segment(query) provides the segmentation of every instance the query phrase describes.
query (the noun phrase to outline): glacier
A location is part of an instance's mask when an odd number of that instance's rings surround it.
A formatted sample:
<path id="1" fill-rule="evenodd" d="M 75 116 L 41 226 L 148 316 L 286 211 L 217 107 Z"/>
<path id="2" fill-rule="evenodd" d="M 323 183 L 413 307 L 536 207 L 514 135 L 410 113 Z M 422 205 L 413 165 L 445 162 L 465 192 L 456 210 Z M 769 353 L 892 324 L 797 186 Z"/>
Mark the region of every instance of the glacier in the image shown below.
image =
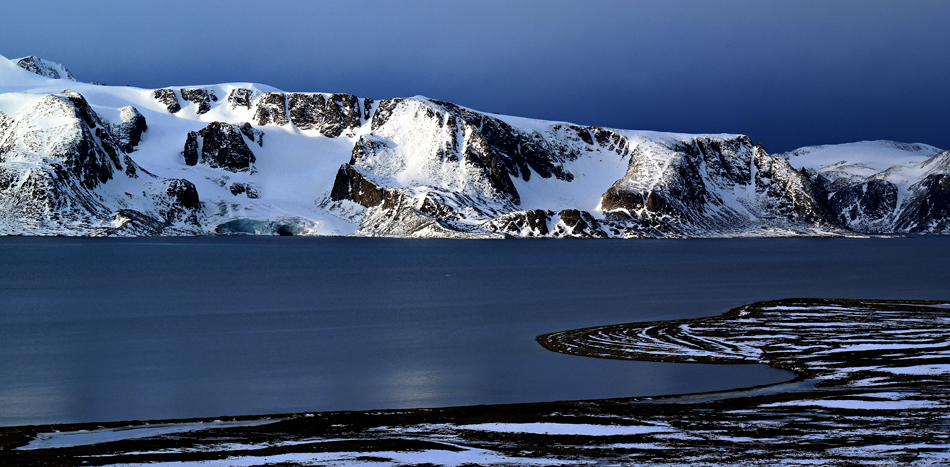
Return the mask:
<path id="1" fill-rule="evenodd" d="M 878 141 L 811 147 L 774 155 L 747 136 L 731 134 L 685 134 L 615 129 L 492 114 L 421 96 L 377 99 L 339 93 L 287 92 L 257 83 L 233 83 L 145 89 L 80 82 L 63 65 L 36 57 L 11 60 L 0 58 L 0 235 L 148 236 L 189 235 L 325 235 L 436 238 L 673 238 L 753 236 L 837 236 L 950 233 L 950 152 L 929 145 Z"/>

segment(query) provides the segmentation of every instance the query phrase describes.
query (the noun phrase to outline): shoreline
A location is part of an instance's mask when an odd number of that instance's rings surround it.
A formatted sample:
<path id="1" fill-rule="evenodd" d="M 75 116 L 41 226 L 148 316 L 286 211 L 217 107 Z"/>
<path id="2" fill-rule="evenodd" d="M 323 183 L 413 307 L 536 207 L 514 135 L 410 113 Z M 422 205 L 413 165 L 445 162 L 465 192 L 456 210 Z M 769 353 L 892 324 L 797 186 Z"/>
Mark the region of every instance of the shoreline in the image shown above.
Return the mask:
<path id="1" fill-rule="evenodd" d="M 216 420 L 252 421 L 284 416 L 209 417 L 197 419 L 0 427 L 0 463 L 15 465 L 91 465 L 218 462 L 234 465 L 277 463 L 288 465 L 364 463 L 402 465 L 425 462 L 499 464 L 634 462 L 647 465 L 735 465 L 764 462 L 786 465 L 817 460 L 832 464 L 883 462 L 918 466 L 950 461 L 950 436 L 941 421 L 950 418 L 950 312 L 946 301 L 787 299 L 742 306 L 715 317 L 600 326 L 537 336 L 548 350 L 604 358 L 712 363 L 765 363 L 798 374 L 791 381 L 752 388 L 645 398 L 628 398 L 435 408 L 286 414 L 286 418 L 254 426 L 236 425 L 59 448 L 15 450 L 42 433 L 100 429 L 144 428 L 162 424 L 209 424 Z M 795 390 L 774 388 L 791 384 Z"/>

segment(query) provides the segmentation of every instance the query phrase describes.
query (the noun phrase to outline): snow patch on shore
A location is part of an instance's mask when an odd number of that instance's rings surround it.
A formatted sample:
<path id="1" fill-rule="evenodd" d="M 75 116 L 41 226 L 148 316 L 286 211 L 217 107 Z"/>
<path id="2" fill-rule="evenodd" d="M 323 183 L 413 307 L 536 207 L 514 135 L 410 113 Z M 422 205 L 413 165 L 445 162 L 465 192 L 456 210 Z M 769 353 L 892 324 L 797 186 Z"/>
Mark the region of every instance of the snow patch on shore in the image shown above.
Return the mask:
<path id="1" fill-rule="evenodd" d="M 606 436 L 636 435 L 669 432 L 677 431 L 670 427 L 659 425 L 638 425 L 632 426 L 550 423 L 484 423 L 486 424 L 464 425 L 458 426 L 459 429 L 496 432 L 559 435 Z"/>
<path id="2" fill-rule="evenodd" d="M 96 430 L 83 430 L 67 432 L 38 433 L 36 438 L 27 445 L 16 448 L 18 450 L 24 450 L 71 447 L 169 434 L 218 428 L 245 426 L 258 426 L 277 422 L 282 419 L 262 419 L 249 421 L 217 421 L 202 423 L 162 424 L 100 429 Z"/>

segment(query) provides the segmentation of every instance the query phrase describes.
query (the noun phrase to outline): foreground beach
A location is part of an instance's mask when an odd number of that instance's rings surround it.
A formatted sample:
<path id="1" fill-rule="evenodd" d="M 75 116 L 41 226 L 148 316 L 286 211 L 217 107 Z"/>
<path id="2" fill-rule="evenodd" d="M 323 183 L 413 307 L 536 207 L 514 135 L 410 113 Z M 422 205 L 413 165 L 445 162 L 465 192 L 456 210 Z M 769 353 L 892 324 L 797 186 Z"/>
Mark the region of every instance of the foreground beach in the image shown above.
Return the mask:
<path id="1" fill-rule="evenodd" d="M 794 381 L 773 386 L 722 393 L 666 397 L 362 412 L 333 412 L 236 418 L 0 428 L 0 465 L 422 465 L 506 464 L 549 465 L 625 464 L 640 465 L 798 465 L 817 462 L 827 465 L 941 465 L 950 462 L 950 331 L 950 302 L 918 301 L 789 299 L 742 306 L 718 317 L 615 325 L 540 335 L 537 341 L 552 351 L 602 358 L 731 364 L 764 363 L 799 374 Z"/>

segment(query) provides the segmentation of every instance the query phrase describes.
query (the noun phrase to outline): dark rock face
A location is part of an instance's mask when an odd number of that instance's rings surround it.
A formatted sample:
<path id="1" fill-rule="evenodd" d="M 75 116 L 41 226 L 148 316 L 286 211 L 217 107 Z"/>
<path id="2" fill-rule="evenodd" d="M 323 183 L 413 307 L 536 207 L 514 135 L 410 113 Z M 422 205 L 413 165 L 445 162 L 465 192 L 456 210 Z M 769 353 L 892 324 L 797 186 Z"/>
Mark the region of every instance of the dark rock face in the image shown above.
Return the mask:
<path id="1" fill-rule="evenodd" d="M 272 123 L 278 125 L 285 125 L 289 123 L 287 113 L 286 96 L 282 93 L 262 93 L 256 103 L 257 109 L 255 113 L 254 118 L 260 126 L 266 125 Z"/>
<path id="2" fill-rule="evenodd" d="M 833 193 L 829 200 L 830 208 L 836 213 L 840 223 L 858 231 L 867 232 L 873 228 L 870 224 L 875 221 L 884 220 L 893 215 L 897 209 L 898 189 L 896 185 L 884 180 L 877 179 L 866 182 L 854 184 Z"/>
<path id="3" fill-rule="evenodd" d="M 548 225 L 551 219 L 551 212 L 539 209 L 523 211 L 517 211 L 504 214 L 486 223 L 486 227 L 495 232 L 514 237 L 544 237 L 549 236 L 550 232 Z"/>
<path id="4" fill-rule="evenodd" d="M 812 168 L 807 170 L 808 177 L 818 192 L 824 192 L 828 200 L 828 209 L 841 225 L 856 232 L 876 234 L 907 233 L 915 234 L 948 233 L 950 224 L 941 220 L 946 212 L 946 204 L 941 187 L 941 178 L 950 172 L 950 151 L 944 151 L 928 158 L 914 168 L 923 171 L 925 177 L 908 187 L 902 185 L 901 174 L 905 166 L 898 165 L 866 178 L 843 171 L 837 171 L 834 165 L 820 173 Z M 901 150 L 920 153 L 933 148 L 914 144 L 880 141 L 876 144 L 890 146 Z"/>
<path id="5" fill-rule="evenodd" d="M 528 228 L 532 231 L 537 232 L 539 236 L 546 236 L 549 232 L 548 226 L 547 224 L 549 219 L 546 210 L 534 209 L 536 210 L 531 210 L 525 211 L 524 217 Z"/>
<path id="6" fill-rule="evenodd" d="M 291 122 L 301 130 L 308 130 L 318 128 L 323 119 L 323 109 L 325 105 L 325 100 L 323 96 L 319 94 L 292 93 L 288 95 L 289 113 L 289 118 Z"/>
<path id="7" fill-rule="evenodd" d="M 756 145 L 754 156 L 756 172 L 756 191 L 765 193 L 763 204 L 770 216 L 787 221 L 791 224 L 802 223 L 806 225 L 839 227 L 836 215 L 828 203 L 828 193 L 824 191 L 820 185 L 814 184 L 806 174 L 791 167 L 785 159 L 768 155 L 762 145 Z"/>
<path id="8" fill-rule="evenodd" d="M 548 224 L 549 218 L 547 210 L 535 209 L 533 210 L 523 211 L 521 216 L 517 216 L 515 222 L 523 230 L 528 232 L 528 236 L 545 236 L 549 234 Z"/>
<path id="9" fill-rule="evenodd" d="M 560 221 L 554 228 L 553 236 L 560 238 L 606 238 L 609 236 L 600 229 L 599 222 L 588 212 L 575 209 L 566 209 L 559 212 Z"/>
<path id="10" fill-rule="evenodd" d="M 297 93 L 289 93 L 287 97 L 289 105 L 289 121 L 302 130 L 317 130 L 325 136 L 333 138 L 341 135 L 344 131 L 358 128 L 361 122 L 360 117 L 359 102 L 356 97 L 348 94 L 335 94 L 325 97 L 321 94 Z"/>
<path id="11" fill-rule="evenodd" d="M 261 131 L 254 128 L 247 122 L 244 122 L 240 124 L 239 123 L 238 127 L 242 134 L 247 137 L 251 141 L 257 143 L 259 147 L 263 147 L 263 139 L 264 133 Z"/>
<path id="12" fill-rule="evenodd" d="M 421 205 L 418 209 L 421 213 L 434 218 L 441 219 L 458 220 L 461 216 L 458 215 L 453 208 L 445 204 L 433 194 L 430 193 L 425 196 Z"/>
<path id="13" fill-rule="evenodd" d="M 761 145 L 755 145 L 745 136 L 724 140 L 701 136 L 690 141 L 661 143 L 655 150 L 672 152 L 669 162 L 661 174 L 651 174 L 649 167 L 654 165 L 652 156 L 642 154 L 638 148 L 631 153 L 630 169 L 624 178 L 614 183 L 602 196 L 601 208 L 606 211 L 621 210 L 652 223 L 661 222 L 670 231 L 684 231 L 727 232 L 766 227 L 799 228 L 829 225 L 837 229 L 837 220 L 827 202 L 827 193 L 819 186 L 812 183 L 808 176 L 794 169 L 783 158 L 770 156 Z M 733 193 L 741 196 L 743 205 L 729 204 L 719 193 Z M 658 181 L 648 185 L 638 180 L 658 175 Z"/>
<path id="14" fill-rule="evenodd" d="M 544 178 L 554 177 L 560 180 L 571 181 L 574 175 L 565 171 L 559 161 L 575 159 L 578 155 L 566 147 L 553 145 L 537 133 L 527 133 L 516 129 L 499 119 L 462 108 L 454 104 L 438 101 L 431 101 L 451 113 L 454 119 L 460 120 L 478 132 L 478 136 L 474 138 L 473 147 L 487 167 L 491 165 L 493 175 L 503 191 L 507 191 L 499 177 L 502 173 L 529 181 L 532 171 Z M 598 128 L 597 145 L 613 145 L 615 150 L 617 143 L 625 140 L 611 131 Z M 382 101 L 376 114 L 383 111 Z M 625 150 L 625 146 L 619 149 L 621 153 Z M 496 159 L 493 165 L 492 159 Z"/>
<path id="15" fill-rule="evenodd" d="M 211 110 L 210 103 L 218 100 L 216 95 L 212 90 L 200 89 L 189 89 L 183 88 L 179 90 L 184 99 L 193 103 L 198 106 L 196 113 L 199 115 L 206 113 Z"/>
<path id="16" fill-rule="evenodd" d="M 606 211 L 624 210 L 633 213 L 641 210 L 646 204 L 646 200 L 643 193 L 626 189 L 621 183 L 615 183 L 602 195 L 601 202 L 601 207 Z"/>
<path id="17" fill-rule="evenodd" d="M 646 201 L 644 206 L 648 211 L 664 216 L 675 216 L 680 215 L 693 222 L 699 221 L 706 210 L 706 203 L 710 201 L 710 196 L 701 173 L 699 161 L 693 157 L 677 158 L 669 167 L 675 182 L 651 191 L 646 195 Z"/>
<path id="18" fill-rule="evenodd" d="M 387 147 L 386 143 L 373 136 L 363 135 L 360 138 L 354 146 L 351 155 L 349 163 L 351 165 L 357 165 L 362 161 L 376 155 L 378 152 Z"/>
<path id="19" fill-rule="evenodd" d="M 260 198 L 260 194 L 257 189 L 251 183 L 232 182 L 228 188 L 232 195 L 237 196 L 241 194 L 245 194 L 247 198 L 252 199 L 256 199 Z"/>
<path id="20" fill-rule="evenodd" d="M 198 133 L 191 131 L 187 135 L 185 145 L 182 154 L 186 165 L 191 166 L 195 166 L 199 161 L 200 148 L 199 147 L 199 138 Z"/>
<path id="21" fill-rule="evenodd" d="M 333 201 L 349 200 L 366 207 L 371 207 L 379 205 L 383 203 L 387 196 L 387 191 L 379 187 L 375 184 L 367 179 L 358 171 L 349 164 L 343 164 L 338 171 L 329 197 Z"/>
<path id="22" fill-rule="evenodd" d="M 227 100 L 232 110 L 238 107 L 243 107 L 249 109 L 251 108 L 251 100 L 254 92 L 245 88 L 238 88 L 232 90 L 229 94 Z"/>
<path id="23" fill-rule="evenodd" d="M 464 237 L 474 230 L 472 226 L 454 222 L 449 219 L 433 216 L 420 210 L 418 200 L 411 197 L 402 195 L 398 190 L 386 188 L 384 192 L 384 198 L 381 204 L 367 208 L 358 231 L 364 235 L 379 236 L 412 236 L 416 235 L 441 237 L 445 238 L 458 237 Z M 432 203 L 439 203 L 434 200 L 428 200 Z M 440 210 L 437 206 L 430 209 Z"/>
<path id="24" fill-rule="evenodd" d="M 125 171 L 126 175 L 130 178 L 138 178 L 140 171 L 150 176 L 154 175 L 146 171 L 137 165 L 128 154 L 124 156 L 125 167 Z"/>
<path id="25" fill-rule="evenodd" d="M 604 194 L 601 199 L 601 208 L 606 211 L 622 210 L 639 215 L 683 217 L 693 222 L 703 219 L 707 203 L 711 197 L 699 167 L 708 160 L 715 161 L 721 157 L 718 149 L 708 144 L 708 141 L 694 141 L 690 144 L 681 142 L 671 143 L 667 149 L 675 154 L 662 177 L 663 182 L 650 186 L 645 190 L 631 187 L 631 181 L 640 177 L 641 166 L 646 166 L 651 163 L 650 156 L 642 154 L 637 148 L 631 155 L 630 169 L 626 177 L 614 183 Z M 745 184 L 749 183 L 748 166 L 745 172 L 734 178 L 745 178 Z M 719 167 L 713 163 L 712 170 L 718 172 Z M 728 178 L 734 174 L 725 173 Z"/>
<path id="26" fill-rule="evenodd" d="M 3 208 L 0 212 L 0 218 L 4 221 L 5 227 L 18 226 L 27 230 L 38 229 L 49 229 L 60 232 L 78 229 L 82 231 L 91 224 L 90 220 L 98 219 L 108 215 L 109 211 L 97 198 L 92 191 L 81 184 L 61 164 L 53 164 L 25 172 L 4 164 L 0 164 L 0 204 Z M 68 227 L 60 225 L 61 222 L 69 223 Z"/>
<path id="27" fill-rule="evenodd" d="M 175 199 L 176 203 L 184 209 L 195 210 L 200 208 L 200 200 L 195 186 L 189 181 L 185 179 L 173 179 L 168 182 L 167 194 Z"/>
<path id="28" fill-rule="evenodd" d="M 321 131 L 325 136 L 332 137 L 338 136 L 346 130 L 360 127 L 360 112 L 358 100 L 355 96 L 347 94 L 331 94 L 326 101 L 326 106 L 324 110 L 324 127 Z"/>
<path id="29" fill-rule="evenodd" d="M 485 225 L 492 231 L 515 237 L 584 238 L 607 238 L 608 234 L 602 230 L 601 222 L 597 221 L 589 212 L 572 209 L 567 209 L 557 212 L 538 209 L 523 211 L 517 211 L 505 214 L 490 221 Z M 619 233 L 619 229 L 614 226 L 614 231 Z"/>
<path id="30" fill-rule="evenodd" d="M 189 181 L 185 179 L 172 179 L 167 181 L 167 187 L 166 194 L 172 201 L 168 209 L 163 214 L 168 222 L 172 222 L 185 219 L 194 216 L 195 211 L 200 210 L 201 206 L 200 200 L 195 186 Z"/>
<path id="31" fill-rule="evenodd" d="M 375 101 L 371 98 L 363 98 L 363 120 L 369 121 L 372 114 L 372 106 Z"/>
<path id="32" fill-rule="evenodd" d="M 153 90 L 153 97 L 165 106 L 169 113 L 176 113 L 182 109 L 176 95 L 172 89 L 164 88 L 166 89 L 159 89 Z"/>
<path id="33" fill-rule="evenodd" d="M 222 168 L 229 171 L 236 172 L 252 170 L 255 157 L 253 153 L 247 145 L 238 126 L 221 122 L 213 122 L 199 132 L 189 131 L 182 155 L 186 165 L 192 165 L 203 164 L 213 168 Z"/>
<path id="34" fill-rule="evenodd" d="M 386 206 L 385 198 L 393 193 L 405 193 L 403 202 L 397 203 L 405 216 L 408 208 L 439 221 L 442 228 L 469 232 L 473 218 L 480 220 L 481 232 L 518 236 L 608 236 L 595 226 L 594 217 L 579 212 L 565 223 L 560 220 L 559 213 L 541 210 L 517 210 L 521 200 L 514 177 L 527 181 L 533 176 L 571 182 L 575 175 L 565 170 L 565 164 L 590 151 L 609 151 L 621 157 L 629 155 L 628 142 L 625 137 L 609 130 L 556 123 L 548 129 L 525 132 L 510 125 L 503 120 L 447 103 L 425 99 L 385 99 L 368 107 L 373 109 L 371 123 L 372 133 L 362 136 L 353 148 L 349 165 L 361 176 L 355 177 L 348 169 L 338 172 L 335 199 L 363 198 L 362 202 L 375 206 Z M 378 175 L 378 180 L 388 180 L 394 170 L 401 170 L 398 162 L 393 164 L 388 159 L 399 153 L 398 146 L 403 144 L 398 128 L 389 125 L 394 118 L 413 120 L 427 138 L 439 138 L 426 149 L 425 162 L 413 161 L 422 169 L 418 174 L 432 190 L 421 198 L 400 187 L 381 187 L 374 183 L 371 191 L 364 186 L 361 191 L 354 183 Z M 362 223 L 361 232 L 368 233 L 376 223 L 392 230 L 391 222 L 381 222 L 379 212 L 373 211 L 374 223 Z M 432 224 L 422 223 L 427 231 L 424 235 L 431 235 Z M 610 232 L 618 236 L 622 230 L 617 226 Z"/>
<path id="35" fill-rule="evenodd" d="M 337 137 L 349 130 L 357 128 L 361 125 L 360 101 L 354 96 L 347 94 L 332 94 L 328 96 L 316 93 L 256 93 L 247 89 L 240 88 L 232 90 L 228 97 L 228 102 L 232 109 L 242 107 L 254 110 L 254 119 L 259 126 L 271 124 L 284 125 L 291 123 L 302 130 L 317 130 L 326 137 Z M 364 118 L 369 119 L 368 110 L 372 103 L 372 99 L 364 99 Z"/>
<path id="36" fill-rule="evenodd" d="M 66 79 L 76 81 L 73 75 L 64 66 L 65 76 L 61 75 L 57 69 L 51 66 L 37 56 L 29 56 L 21 59 L 16 63 L 19 67 L 38 75 L 54 79 Z"/>
<path id="37" fill-rule="evenodd" d="M 895 224 L 898 231 L 915 234 L 928 233 L 941 233 L 950 231 L 950 174 L 937 173 L 929 175 L 911 187 L 913 198 L 905 207 Z"/>
<path id="38" fill-rule="evenodd" d="M 113 135 L 118 147 L 124 152 L 128 153 L 133 151 L 139 143 L 143 134 L 147 129 L 145 117 L 135 108 L 131 106 L 126 106 L 121 109 L 121 123 L 113 125 L 112 130 Z"/>
<path id="39" fill-rule="evenodd" d="M 203 217 L 201 204 L 196 188 L 190 181 L 183 179 L 167 179 L 162 181 L 164 192 L 153 194 L 151 198 L 155 205 L 155 213 L 148 213 L 130 209 L 120 209 L 113 214 L 112 226 L 117 226 L 107 230 L 105 235 L 122 235 L 151 236 L 166 235 L 170 232 L 179 234 L 184 233 L 195 234 L 199 231 Z"/>
<path id="40" fill-rule="evenodd" d="M 492 145 L 479 134 L 472 133 L 470 141 L 463 154 L 463 160 L 467 163 L 480 168 L 486 179 L 490 181 L 491 186 L 515 204 L 520 204 L 520 196 L 510 177 L 510 174 L 501 155 L 495 149 Z"/>
<path id="41" fill-rule="evenodd" d="M 385 99 L 381 100 L 376 111 L 373 115 L 371 123 L 371 128 L 373 131 L 377 130 L 385 124 L 390 118 L 396 108 L 404 99 L 398 98 L 396 99 Z"/>

